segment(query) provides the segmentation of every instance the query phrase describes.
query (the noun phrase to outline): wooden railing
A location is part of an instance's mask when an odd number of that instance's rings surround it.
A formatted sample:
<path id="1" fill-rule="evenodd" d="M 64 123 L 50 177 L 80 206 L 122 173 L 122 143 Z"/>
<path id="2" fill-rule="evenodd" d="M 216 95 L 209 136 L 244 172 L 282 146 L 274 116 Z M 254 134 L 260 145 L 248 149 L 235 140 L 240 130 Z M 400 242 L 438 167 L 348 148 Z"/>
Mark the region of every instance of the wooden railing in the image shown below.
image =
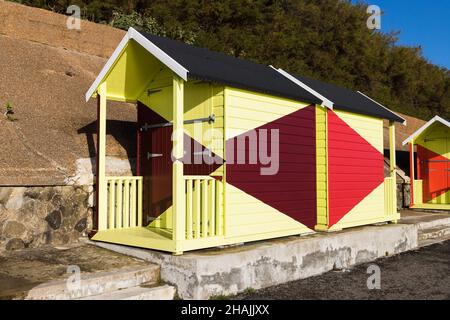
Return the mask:
<path id="1" fill-rule="evenodd" d="M 185 176 L 186 200 L 186 237 L 188 240 L 193 239 L 198 239 L 223 235 L 224 225 L 222 193 L 222 182 L 209 176 Z"/>
<path id="2" fill-rule="evenodd" d="M 137 227 L 142 226 L 142 187 L 143 181 L 142 177 L 132 176 L 134 177 L 106 177 L 107 189 L 107 229 L 113 229 Z"/>
<path id="3" fill-rule="evenodd" d="M 414 180 L 413 183 L 413 190 L 414 204 L 423 204 L 423 180 Z"/>
<path id="4" fill-rule="evenodd" d="M 392 215 L 397 213 L 397 203 L 396 198 L 397 194 L 396 189 L 396 179 L 393 177 L 392 177 L 385 178 L 384 183 L 385 208 L 385 214 L 388 215 Z"/>

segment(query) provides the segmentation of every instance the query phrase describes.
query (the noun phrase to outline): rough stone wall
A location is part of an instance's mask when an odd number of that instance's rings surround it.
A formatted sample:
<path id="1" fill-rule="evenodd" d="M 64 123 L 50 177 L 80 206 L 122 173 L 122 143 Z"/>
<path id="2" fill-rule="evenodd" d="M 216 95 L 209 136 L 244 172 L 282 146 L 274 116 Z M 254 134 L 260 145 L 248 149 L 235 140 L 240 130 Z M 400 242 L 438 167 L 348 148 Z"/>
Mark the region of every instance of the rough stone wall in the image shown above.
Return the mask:
<path id="1" fill-rule="evenodd" d="M 36 247 L 47 244 L 62 245 L 79 241 L 80 237 L 85 236 L 92 227 L 93 186 L 46 186 L 44 187 L 0 187 L 0 249 L 13 250 L 28 247 Z"/>
<path id="2" fill-rule="evenodd" d="M 410 183 L 397 183 L 397 208 L 400 210 L 409 206 L 410 202 Z"/>

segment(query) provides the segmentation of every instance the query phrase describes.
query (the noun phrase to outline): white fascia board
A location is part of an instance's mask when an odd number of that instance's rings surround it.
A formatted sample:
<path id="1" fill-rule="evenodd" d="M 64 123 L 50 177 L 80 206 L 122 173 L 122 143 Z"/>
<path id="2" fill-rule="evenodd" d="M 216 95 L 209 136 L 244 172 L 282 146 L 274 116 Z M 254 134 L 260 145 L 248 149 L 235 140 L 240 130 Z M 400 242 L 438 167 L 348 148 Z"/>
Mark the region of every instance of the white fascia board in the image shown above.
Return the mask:
<path id="1" fill-rule="evenodd" d="M 130 39 L 133 39 L 165 65 L 185 81 L 187 81 L 188 70 L 186 69 L 180 64 L 158 47 L 132 27 L 130 27 L 128 31 L 122 39 L 117 47 L 89 89 L 86 94 L 86 102 L 90 99 L 97 89 L 100 84 L 108 73 L 113 65 L 119 57 L 125 47 Z"/>
<path id="2" fill-rule="evenodd" d="M 332 110 L 333 108 L 334 103 L 301 81 L 287 72 L 280 68 L 277 69 L 271 65 L 269 66 L 278 72 L 285 77 L 293 82 L 319 99 L 323 101 L 321 105 L 328 108 Z"/>
<path id="3" fill-rule="evenodd" d="M 402 124 L 405 126 L 407 125 L 407 123 L 406 119 L 405 119 L 386 107 L 381 104 L 368 96 L 363 93 L 359 91 L 356 91 L 360 94 L 366 98 L 377 104 L 386 110 L 393 114 L 394 114 L 403 120 Z"/>
<path id="4" fill-rule="evenodd" d="M 132 39 L 136 41 L 150 53 L 180 77 L 185 81 L 187 81 L 188 70 L 162 50 L 136 30 L 134 28 L 130 27 L 128 31 L 130 35 L 130 39 Z"/>
<path id="5" fill-rule="evenodd" d="M 435 117 L 434 117 L 421 127 L 405 140 L 404 140 L 402 144 L 403 146 L 409 143 L 416 137 L 422 133 L 429 127 L 434 123 L 437 121 L 450 128 L 450 122 L 436 115 Z"/>
<path id="6" fill-rule="evenodd" d="M 109 71 L 125 47 L 128 42 L 130 38 L 129 36 L 129 32 L 127 32 L 118 45 L 111 56 L 106 63 L 97 77 L 88 90 L 85 97 L 86 98 L 86 102 L 90 99 L 97 89 L 101 82 Z"/>

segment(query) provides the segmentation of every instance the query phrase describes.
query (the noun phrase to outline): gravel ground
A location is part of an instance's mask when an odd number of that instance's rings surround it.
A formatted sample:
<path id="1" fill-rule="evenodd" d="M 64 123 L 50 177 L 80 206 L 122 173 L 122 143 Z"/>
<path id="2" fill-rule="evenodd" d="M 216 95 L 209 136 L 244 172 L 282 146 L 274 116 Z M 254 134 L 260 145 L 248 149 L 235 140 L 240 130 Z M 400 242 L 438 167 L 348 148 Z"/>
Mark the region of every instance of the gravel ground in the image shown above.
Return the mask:
<path id="1" fill-rule="evenodd" d="M 322 275 L 260 290 L 248 292 L 235 297 L 236 299 L 253 300 L 261 299 L 288 300 L 315 299 L 331 299 L 335 300 L 360 299 L 450 299 L 450 241 L 437 244 L 391 257 L 380 259 L 374 262 L 356 266 L 352 270 L 332 271 Z M 367 279 L 371 275 L 367 273 L 367 268 L 372 264 L 379 265 L 381 272 L 381 288 L 372 290 L 367 289 Z"/>

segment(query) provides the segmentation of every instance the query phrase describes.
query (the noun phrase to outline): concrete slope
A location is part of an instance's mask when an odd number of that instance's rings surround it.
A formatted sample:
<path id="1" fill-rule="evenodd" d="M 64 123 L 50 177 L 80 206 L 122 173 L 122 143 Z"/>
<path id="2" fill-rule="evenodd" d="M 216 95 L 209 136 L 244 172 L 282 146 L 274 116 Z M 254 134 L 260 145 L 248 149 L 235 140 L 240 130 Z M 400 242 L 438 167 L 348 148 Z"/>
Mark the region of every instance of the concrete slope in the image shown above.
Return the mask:
<path id="1" fill-rule="evenodd" d="M 102 25 L 82 21 L 81 30 L 67 30 L 66 25 L 66 17 L 43 10 L 0 1 L 0 93 L 0 113 L 5 111 L 5 104 L 8 100 L 13 104 L 16 122 L 8 121 L 0 114 L 0 134 L 2 141 L 0 156 L 0 185 L 45 185 L 64 184 L 77 173 L 77 161 L 95 156 L 96 106 L 95 101 L 85 102 L 84 95 L 90 85 L 123 35 L 123 31 Z M 123 159 L 135 157 L 135 135 L 134 122 L 136 118 L 135 106 L 121 103 L 120 107 L 112 105 L 108 114 L 109 121 L 108 155 Z"/>

